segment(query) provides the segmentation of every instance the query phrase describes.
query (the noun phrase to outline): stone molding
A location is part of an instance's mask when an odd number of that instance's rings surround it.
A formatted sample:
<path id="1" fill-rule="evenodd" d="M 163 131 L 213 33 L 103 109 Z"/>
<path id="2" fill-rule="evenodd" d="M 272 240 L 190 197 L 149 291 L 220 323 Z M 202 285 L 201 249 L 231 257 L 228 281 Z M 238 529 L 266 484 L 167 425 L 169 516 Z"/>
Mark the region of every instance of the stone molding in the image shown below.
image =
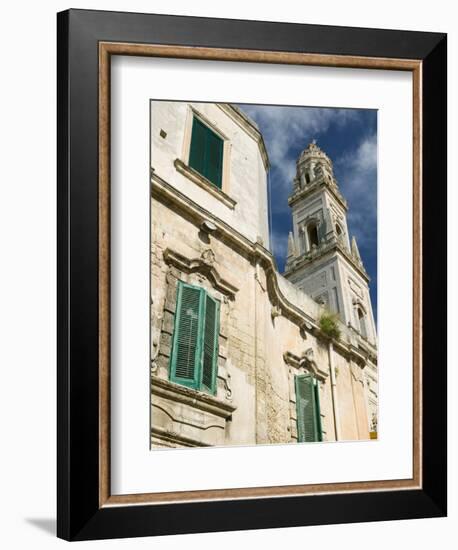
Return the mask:
<path id="1" fill-rule="evenodd" d="M 271 309 L 271 318 L 274 319 L 279 316 L 281 316 L 281 309 L 277 306 L 273 306 Z"/>
<path id="2" fill-rule="evenodd" d="M 236 408 L 231 402 L 221 400 L 209 394 L 177 384 L 170 382 L 170 381 L 153 375 L 151 378 L 151 394 L 164 398 L 170 401 L 176 402 L 191 406 L 204 412 L 212 414 L 226 420 L 232 415 Z"/>
<path id="3" fill-rule="evenodd" d="M 364 358 L 364 360 L 368 359 L 377 367 L 378 361 L 377 352 L 377 348 L 361 336 L 360 332 L 353 327 L 349 327 L 352 332 L 356 333 L 358 340 L 358 352 L 359 356 Z"/>
<path id="4" fill-rule="evenodd" d="M 319 367 L 313 358 L 313 349 L 309 349 L 303 353 L 302 356 L 298 356 L 288 351 L 284 353 L 283 357 L 286 364 L 296 369 L 303 368 L 308 371 L 312 373 L 318 380 L 324 382 L 328 376 L 328 372 L 321 369 Z"/>
<path id="5" fill-rule="evenodd" d="M 309 226 L 309 225 L 314 224 L 318 227 L 319 226 L 323 223 L 320 217 L 315 213 L 314 214 L 310 214 L 303 220 L 302 225 L 302 230 L 303 230 Z"/>
<path id="6" fill-rule="evenodd" d="M 370 279 L 362 263 L 358 263 L 349 252 L 345 244 L 336 240 L 327 243 L 321 244 L 313 251 L 305 255 L 293 258 L 288 264 L 285 276 L 290 276 L 293 272 L 297 271 L 306 265 L 319 259 L 324 258 L 336 252 L 340 254 L 363 279 L 367 284 L 370 280 Z"/>
<path id="7" fill-rule="evenodd" d="M 208 443 L 202 442 L 202 441 L 179 434 L 157 426 L 151 426 L 151 439 L 153 443 L 153 447 L 155 447 L 154 439 L 158 440 L 166 446 L 175 448 L 176 447 L 207 447 L 212 446 Z"/>
<path id="8" fill-rule="evenodd" d="M 226 295 L 233 300 L 239 289 L 234 285 L 221 277 L 213 265 L 214 261 L 214 252 L 210 249 L 206 249 L 199 258 L 190 259 L 177 252 L 167 248 L 163 254 L 164 260 L 167 265 L 171 265 L 183 272 L 189 273 L 198 272 L 204 274 L 218 291 Z"/>
<path id="9" fill-rule="evenodd" d="M 291 206 L 298 201 L 322 189 L 322 188 L 326 188 L 345 211 L 349 210 L 346 200 L 342 196 L 339 191 L 335 183 L 331 184 L 323 176 L 318 179 L 312 183 L 307 186 L 306 188 L 295 191 L 288 199 L 288 204 Z"/>
<path id="10" fill-rule="evenodd" d="M 356 297 L 352 299 L 352 305 L 355 306 L 359 307 L 363 312 L 366 316 L 368 314 L 367 309 L 365 305 L 362 300 L 358 297 Z"/>
<path id="11" fill-rule="evenodd" d="M 177 171 L 189 179 L 200 187 L 204 189 L 226 205 L 229 209 L 234 209 L 237 203 L 237 202 L 194 169 L 186 164 L 181 160 L 177 158 L 174 162 L 174 165 Z"/>

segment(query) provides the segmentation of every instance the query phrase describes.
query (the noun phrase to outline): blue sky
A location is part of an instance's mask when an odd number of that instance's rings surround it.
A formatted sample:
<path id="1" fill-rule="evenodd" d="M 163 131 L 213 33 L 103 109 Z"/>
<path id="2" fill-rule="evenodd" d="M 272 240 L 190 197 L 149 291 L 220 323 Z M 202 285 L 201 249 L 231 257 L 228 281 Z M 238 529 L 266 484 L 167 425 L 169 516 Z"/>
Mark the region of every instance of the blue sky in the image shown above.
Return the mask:
<path id="1" fill-rule="evenodd" d="M 375 319 L 377 314 L 377 110 L 249 105 L 239 105 L 258 125 L 263 135 L 271 163 L 270 177 L 271 195 L 272 225 L 271 230 L 273 251 L 280 271 L 283 271 L 286 256 L 288 232 L 292 229 L 291 212 L 287 202 L 288 195 L 291 193 L 296 161 L 301 151 L 314 139 L 322 150 L 326 152 L 333 162 L 334 172 L 341 192 L 348 202 L 349 209 L 347 218 L 350 235 L 356 237 L 361 256 L 370 278 L 370 290 Z"/>

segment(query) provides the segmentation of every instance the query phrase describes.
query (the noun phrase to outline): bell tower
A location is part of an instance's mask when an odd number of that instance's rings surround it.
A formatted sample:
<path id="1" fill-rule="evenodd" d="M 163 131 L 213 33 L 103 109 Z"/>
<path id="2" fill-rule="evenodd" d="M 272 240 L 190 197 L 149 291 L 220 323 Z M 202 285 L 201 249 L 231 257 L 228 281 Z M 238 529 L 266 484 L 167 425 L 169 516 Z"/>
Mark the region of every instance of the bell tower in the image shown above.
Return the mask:
<path id="1" fill-rule="evenodd" d="M 343 322 L 352 327 L 367 341 L 376 345 L 376 332 L 369 291 L 369 278 L 361 259 L 355 237 L 350 240 L 347 222 L 348 204 L 341 194 L 334 176 L 332 161 L 318 146 L 314 139 L 298 157 L 292 193 L 287 201 L 292 210 L 293 230 L 288 237 L 288 250 L 284 276 L 290 281 L 319 302 L 338 314 Z"/>

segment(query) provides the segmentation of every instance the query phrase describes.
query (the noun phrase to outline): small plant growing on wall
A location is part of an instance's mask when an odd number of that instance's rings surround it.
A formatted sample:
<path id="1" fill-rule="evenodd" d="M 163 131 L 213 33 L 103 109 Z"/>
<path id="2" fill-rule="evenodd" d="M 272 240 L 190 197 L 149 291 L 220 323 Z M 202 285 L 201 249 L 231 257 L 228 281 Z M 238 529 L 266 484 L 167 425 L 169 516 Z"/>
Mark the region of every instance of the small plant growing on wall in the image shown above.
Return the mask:
<path id="1" fill-rule="evenodd" d="M 321 316 L 319 320 L 319 325 L 322 332 L 330 338 L 337 340 L 339 340 L 341 333 L 340 329 L 338 325 L 339 318 L 337 314 L 332 312 L 326 311 Z"/>

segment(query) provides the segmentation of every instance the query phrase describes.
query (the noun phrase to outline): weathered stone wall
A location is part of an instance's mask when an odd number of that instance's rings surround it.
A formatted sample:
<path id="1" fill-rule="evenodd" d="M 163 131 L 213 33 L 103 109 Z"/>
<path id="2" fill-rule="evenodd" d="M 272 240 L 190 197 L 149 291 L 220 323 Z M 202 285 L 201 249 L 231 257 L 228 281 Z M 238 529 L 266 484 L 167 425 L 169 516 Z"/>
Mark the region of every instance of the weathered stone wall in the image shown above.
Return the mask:
<path id="1" fill-rule="evenodd" d="M 230 246 L 217 236 L 205 236 L 196 224 L 175 212 L 162 202 L 152 199 L 152 264 L 151 269 L 153 357 L 155 358 L 152 376 L 163 380 L 168 381 L 176 286 L 178 279 L 204 287 L 209 293 L 221 301 L 221 322 L 217 392 L 215 402 L 233 407 L 233 411 L 216 415 L 200 410 L 198 416 L 183 402 L 183 395 L 176 398 L 152 395 L 152 427 L 159 426 L 162 436 L 153 435 L 152 445 L 198 444 L 237 445 L 260 443 L 289 443 L 297 440 L 294 376 L 304 367 L 290 366 L 285 360 L 286 352 L 300 358 L 307 352 L 324 374 L 320 384 L 320 400 L 324 440 L 331 441 L 336 438 L 330 382 L 328 349 L 326 341 L 313 334 L 313 330 L 305 331 L 296 323 L 278 311 L 270 293 L 265 269 Z M 367 439 L 369 434 L 361 367 L 349 361 L 337 351 L 333 351 L 337 374 L 337 392 L 342 439 Z M 212 267 L 221 279 L 236 289 L 233 299 L 216 287 L 210 277 L 196 268 L 192 273 L 167 264 L 167 250 L 190 261 L 201 259 L 210 249 L 213 257 Z M 280 291 L 296 306 L 308 312 L 311 320 L 318 318 L 323 309 L 306 295 L 280 276 L 276 275 Z M 169 434 L 164 442 L 164 430 Z"/>
<path id="2" fill-rule="evenodd" d="M 341 343 L 335 345 L 331 357 L 337 369 L 335 393 L 331 387 L 329 342 L 319 329 L 319 319 L 324 309 L 306 293 L 277 273 L 270 253 L 268 232 L 266 158 L 262 138 L 254 125 L 241 114 L 225 105 L 170 102 L 153 102 L 151 112 L 151 186 L 151 442 L 153 446 L 240 445 L 297 442 L 295 376 L 311 370 L 319 382 L 321 417 L 324 440 L 347 439 L 369 439 L 369 423 L 366 402 L 369 390 L 363 367 L 367 362 L 367 355 L 359 350 L 359 336 L 343 324 Z M 178 280 L 202 287 L 220 303 L 220 323 L 217 382 L 215 396 L 170 383 L 170 361 Z M 225 138 L 222 190 L 217 190 L 187 168 L 192 117 L 196 112 Z M 215 232 L 209 232 L 201 225 L 206 219 L 216 226 Z"/>

